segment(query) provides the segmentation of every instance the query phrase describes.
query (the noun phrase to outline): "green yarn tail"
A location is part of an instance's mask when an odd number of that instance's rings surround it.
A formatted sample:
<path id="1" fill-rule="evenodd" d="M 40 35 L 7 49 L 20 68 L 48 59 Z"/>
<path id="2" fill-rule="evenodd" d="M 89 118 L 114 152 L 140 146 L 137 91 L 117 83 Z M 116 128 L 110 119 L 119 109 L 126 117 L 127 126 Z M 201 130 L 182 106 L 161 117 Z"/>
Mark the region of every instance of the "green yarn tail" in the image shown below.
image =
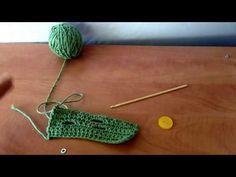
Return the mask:
<path id="1" fill-rule="evenodd" d="M 30 117 L 25 113 L 18 108 L 14 105 L 11 105 L 11 109 L 18 112 L 23 115 L 26 119 L 28 119 L 36 131 L 46 140 L 50 139 L 47 137 L 49 136 L 47 136 L 38 129 L 38 128 L 32 120 L 32 118 Z"/>

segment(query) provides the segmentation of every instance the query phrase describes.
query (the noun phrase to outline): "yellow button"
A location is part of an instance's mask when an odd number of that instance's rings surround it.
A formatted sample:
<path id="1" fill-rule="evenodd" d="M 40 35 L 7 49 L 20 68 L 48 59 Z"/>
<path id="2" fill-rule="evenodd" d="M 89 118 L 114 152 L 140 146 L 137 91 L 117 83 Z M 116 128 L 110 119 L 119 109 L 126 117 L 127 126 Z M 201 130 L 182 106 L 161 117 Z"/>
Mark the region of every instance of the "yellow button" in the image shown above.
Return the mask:
<path id="1" fill-rule="evenodd" d="M 169 117 L 167 116 L 163 116 L 159 118 L 158 122 L 159 126 L 163 129 L 168 129 L 172 128 L 173 124 L 173 120 Z"/>

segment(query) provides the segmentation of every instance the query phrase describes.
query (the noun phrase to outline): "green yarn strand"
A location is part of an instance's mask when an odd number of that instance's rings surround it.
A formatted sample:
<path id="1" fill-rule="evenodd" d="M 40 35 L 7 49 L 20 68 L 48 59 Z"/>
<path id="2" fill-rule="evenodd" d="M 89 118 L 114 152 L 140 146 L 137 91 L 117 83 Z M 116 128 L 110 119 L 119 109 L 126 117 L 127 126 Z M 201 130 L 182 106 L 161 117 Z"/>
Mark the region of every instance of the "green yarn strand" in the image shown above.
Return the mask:
<path id="1" fill-rule="evenodd" d="M 34 128 L 45 140 L 49 140 L 49 137 L 45 135 L 45 134 L 40 131 L 33 121 L 32 118 L 25 113 L 14 105 L 13 106 L 12 104 L 11 109 L 18 112 L 23 115 L 26 119 L 28 119 Z"/>
<path id="2" fill-rule="evenodd" d="M 47 101 L 48 103 L 50 99 L 53 92 L 57 85 L 57 84 L 59 81 L 61 77 L 62 73 L 64 70 L 66 63 L 67 60 L 64 60 L 64 61 L 58 75 L 53 84 L 46 98 L 45 102 L 46 104 L 44 105 L 44 109 L 46 117 L 49 119 L 50 115 L 49 116 L 46 110 L 47 103 Z"/>

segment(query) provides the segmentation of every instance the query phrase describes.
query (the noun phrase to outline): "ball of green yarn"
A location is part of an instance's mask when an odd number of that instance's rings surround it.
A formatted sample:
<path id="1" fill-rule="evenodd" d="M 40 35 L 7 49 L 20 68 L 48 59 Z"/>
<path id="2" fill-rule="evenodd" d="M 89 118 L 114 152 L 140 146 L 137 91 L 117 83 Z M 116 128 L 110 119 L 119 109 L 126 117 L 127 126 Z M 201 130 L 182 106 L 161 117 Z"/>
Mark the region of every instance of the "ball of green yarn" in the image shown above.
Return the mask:
<path id="1" fill-rule="evenodd" d="M 65 59 L 65 60 L 74 58 L 78 56 L 82 48 L 82 37 L 78 29 L 75 27 L 67 23 L 62 23 L 64 24 L 59 24 L 52 27 L 51 30 L 49 37 L 49 46 L 53 53 L 60 57 L 61 58 Z"/>

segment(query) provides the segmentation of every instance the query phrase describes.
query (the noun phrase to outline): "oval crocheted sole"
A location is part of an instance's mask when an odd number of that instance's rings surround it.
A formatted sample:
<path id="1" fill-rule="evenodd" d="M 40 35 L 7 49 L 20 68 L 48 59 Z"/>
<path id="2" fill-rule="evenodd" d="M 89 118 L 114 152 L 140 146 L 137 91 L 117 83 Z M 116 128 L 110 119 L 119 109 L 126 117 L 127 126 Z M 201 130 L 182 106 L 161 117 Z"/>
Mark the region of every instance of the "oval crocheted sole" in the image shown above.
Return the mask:
<path id="1" fill-rule="evenodd" d="M 57 106 L 52 111 L 48 126 L 47 131 L 49 138 L 78 138 L 90 140 L 104 143 L 113 144 L 118 144 L 123 143 L 130 140 L 136 135 L 139 130 L 139 126 L 136 124 L 102 115 L 97 115 L 77 110 L 73 110 L 61 108 Z"/>

